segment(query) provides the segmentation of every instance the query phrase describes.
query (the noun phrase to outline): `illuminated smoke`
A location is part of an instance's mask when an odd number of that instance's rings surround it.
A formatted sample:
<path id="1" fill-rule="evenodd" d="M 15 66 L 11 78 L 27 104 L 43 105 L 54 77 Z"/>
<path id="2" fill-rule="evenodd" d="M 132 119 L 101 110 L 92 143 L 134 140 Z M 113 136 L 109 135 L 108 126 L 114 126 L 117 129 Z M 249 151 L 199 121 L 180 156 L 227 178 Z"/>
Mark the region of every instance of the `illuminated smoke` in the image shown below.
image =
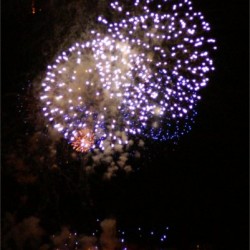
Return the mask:
<path id="1" fill-rule="evenodd" d="M 100 239 L 100 243 L 101 245 L 103 250 L 112 250 L 117 249 L 117 247 L 119 243 L 117 238 L 116 237 L 116 220 L 112 219 L 106 219 L 101 222 L 102 233 Z"/>

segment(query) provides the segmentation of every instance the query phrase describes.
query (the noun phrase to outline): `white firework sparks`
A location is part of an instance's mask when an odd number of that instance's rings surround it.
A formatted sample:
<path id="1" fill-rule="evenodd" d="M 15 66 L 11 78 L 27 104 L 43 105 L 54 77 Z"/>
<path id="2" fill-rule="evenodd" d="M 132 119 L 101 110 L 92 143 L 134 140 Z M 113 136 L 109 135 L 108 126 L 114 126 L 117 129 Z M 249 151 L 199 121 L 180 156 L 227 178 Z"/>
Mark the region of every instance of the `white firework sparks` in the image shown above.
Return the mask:
<path id="1" fill-rule="evenodd" d="M 40 97 L 43 105 L 43 113 L 56 130 L 63 134 L 66 139 L 73 143 L 79 132 L 85 129 L 94 134 L 94 141 L 91 145 L 90 150 L 96 148 L 104 150 L 106 146 L 116 147 L 128 144 L 129 135 L 140 135 L 160 140 L 166 140 L 177 138 L 190 130 L 193 118 L 196 113 L 195 108 L 200 98 L 199 90 L 208 84 L 208 75 L 214 68 L 210 53 L 211 49 L 216 49 L 214 39 L 206 37 L 211 28 L 200 12 L 195 12 L 190 1 L 186 0 L 178 1 L 156 1 L 152 0 L 142 1 L 137 0 L 131 3 L 122 4 L 121 1 L 112 2 L 111 7 L 118 16 L 114 22 L 108 22 L 103 16 L 97 19 L 106 27 L 106 33 L 92 32 L 89 42 L 77 43 L 60 55 L 52 66 L 48 66 L 47 74 L 42 84 L 42 93 Z"/>
<path id="2" fill-rule="evenodd" d="M 191 129 L 190 123 L 193 121 L 193 117 L 196 113 L 195 106 L 200 99 L 199 90 L 208 84 L 209 79 L 208 74 L 214 70 L 213 61 L 210 57 L 210 51 L 216 49 L 215 40 L 209 37 L 206 37 L 210 30 L 210 25 L 204 20 L 204 16 L 199 12 L 194 11 L 191 1 L 185 0 L 178 1 L 172 0 L 159 1 L 155 0 L 135 0 L 129 6 L 119 1 L 112 2 L 111 7 L 119 16 L 119 21 L 109 22 L 101 16 L 98 20 L 106 26 L 108 31 L 113 38 L 119 41 L 129 41 L 132 47 L 138 51 L 138 54 L 143 54 L 147 61 L 147 66 L 150 70 L 149 82 L 144 82 L 141 91 L 146 99 L 138 109 L 139 114 L 147 116 L 147 123 L 137 124 L 141 129 L 143 134 L 150 137 L 161 140 L 166 140 L 178 137 Z"/>
<path id="3" fill-rule="evenodd" d="M 113 148 L 117 144 L 123 145 L 128 143 L 126 133 L 136 133 L 136 129 L 132 124 L 134 123 L 124 119 L 121 114 L 125 115 L 129 113 L 135 114 L 137 100 L 135 93 L 136 89 L 132 86 L 135 75 L 146 82 L 149 74 L 146 68 L 143 64 L 143 58 L 132 51 L 129 45 L 123 42 L 118 42 L 108 37 L 104 37 L 100 38 L 100 34 L 95 34 L 97 38 L 89 42 L 79 44 L 78 42 L 66 52 L 64 52 L 56 59 L 56 63 L 48 68 L 47 74 L 42 84 L 43 89 L 40 98 L 43 104 L 43 110 L 44 114 L 47 118 L 59 132 L 63 134 L 65 138 L 73 142 L 79 130 L 86 129 L 93 131 L 96 143 L 91 147 L 94 148 L 98 145 L 100 149 L 104 149 L 104 142 L 108 140 Z"/>

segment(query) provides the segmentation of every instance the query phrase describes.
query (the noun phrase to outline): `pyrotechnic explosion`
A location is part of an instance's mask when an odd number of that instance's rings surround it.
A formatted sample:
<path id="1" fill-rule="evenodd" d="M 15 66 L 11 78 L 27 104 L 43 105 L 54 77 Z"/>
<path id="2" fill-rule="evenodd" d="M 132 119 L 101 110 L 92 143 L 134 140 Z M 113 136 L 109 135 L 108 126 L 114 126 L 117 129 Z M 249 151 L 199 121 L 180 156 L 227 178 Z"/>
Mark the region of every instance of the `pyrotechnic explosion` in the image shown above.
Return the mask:
<path id="1" fill-rule="evenodd" d="M 120 1 L 111 2 L 111 7 L 119 17 L 119 21 L 109 22 L 104 18 L 100 16 L 98 20 L 106 26 L 109 34 L 118 41 L 129 42 L 134 49 L 135 49 L 147 59 L 147 66 L 150 70 L 149 82 L 134 83 L 140 90 L 141 95 L 138 99 L 140 104 L 137 107 L 137 115 L 142 124 L 137 124 L 141 129 L 143 134 L 151 138 L 159 140 L 166 140 L 177 138 L 190 130 L 194 115 L 196 114 L 195 108 L 197 103 L 200 98 L 198 91 L 208 83 L 208 73 L 214 69 L 213 62 L 210 58 L 210 54 L 211 50 L 216 48 L 214 39 L 206 37 L 210 30 L 209 24 L 204 20 L 204 16 L 199 12 L 194 11 L 191 1 L 185 0 L 180 1 L 168 0 L 161 1 L 151 0 L 136 0 L 129 6 Z"/>
<path id="2" fill-rule="evenodd" d="M 89 150 L 92 146 L 94 142 L 94 136 L 92 132 L 88 129 L 82 129 L 84 130 L 80 130 L 77 135 L 74 139 L 72 143 L 73 148 L 77 151 L 81 152 L 85 152 L 89 151 Z"/>
<path id="3" fill-rule="evenodd" d="M 178 138 L 191 129 L 191 125 L 196 114 L 195 108 L 200 99 L 199 90 L 208 83 L 208 73 L 214 69 L 210 54 L 212 49 L 216 49 L 214 39 L 206 37 L 210 30 L 210 26 L 204 19 L 202 13 L 193 11 L 192 2 L 187 0 L 175 1 L 138 0 L 127 3 L 116 1 L 110 4 L 114 21 L 109 21 L 101 16 L 97 19 L 105 28 L 105 32 L 92 31 L 90 40 L 75 44 L 56 58 L 55 63 L 48 67 L 47 75 L 42 83 L 42 89 L 40 97 L 43 107 L 43 113 L 56 130 L 63 134 L 64 138 L 70 142 L 75 150 L 82 152 L 94 149 L 103 151 L 108 147 L 124 147 L 128 142 L 131 135 L 136 135 L 161 140 L 170 140 Z"/>
<path id="4" fill-rule="evenodd" d="M 140 57 L 132 53 L 130 47 L 124 43 L 117 42 L 107 37 L 94 39 L 90 42 L 83 43 L 81 44 L 77 43 L 66 52 L 63 52 L 56 60 L 56 64 L 48 67 L 47 75 L 42 84 L 43 88 L 43 92 L 40 98 L 44 105 L 43 109 L 44 113 L 48 120 L 54 124 L 54 128 L 63 133 L 65 138 L 73 142 L 78 136 L 79 130 L 88 129 L 93 131 L 95 139 L 95 143 L 89 148 L 96 148 L 96 146 L 104 150 L 105 141 L 110 142 L 111 147 L 128 143 L 126 134 L 130 132 L 135 134 L 136 132 L 130 121 L 126 121 L 122 115 L 128 113 L 133 107 L 132 99 L 128 107 L 123 104 L 126 103 L 125 97 L 133 91 L 131 84 L 133 75 L 137 74 L 136 70 L 141 72 L 140 68 L 142 67 Z M 95 35 L 99 37 L 100 33 Z"/>

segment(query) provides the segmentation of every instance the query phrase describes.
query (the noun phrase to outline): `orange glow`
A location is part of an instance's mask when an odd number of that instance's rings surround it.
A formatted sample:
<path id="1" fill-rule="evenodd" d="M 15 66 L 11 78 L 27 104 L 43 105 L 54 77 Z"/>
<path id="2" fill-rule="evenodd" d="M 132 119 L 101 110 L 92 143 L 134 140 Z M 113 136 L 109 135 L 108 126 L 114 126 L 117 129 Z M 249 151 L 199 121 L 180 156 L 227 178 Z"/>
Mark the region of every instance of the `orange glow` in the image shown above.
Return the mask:
<path id="1" fill-rule="evenodd" d="M 32 0 L 32 14 L 35 14 L 36 12 L 35 4 L 35 0 Z"/>
<path id="2" fill-rule="evenodd" d="M 72 144 L 73 149 L 79 152 L 85 152 L 89 151 L 92 146 L 93 146 L 94 142 L 94 136 L 93 132 L 89 129 L 86 128 L 79 131 L 77 135 L 76 135 Z"/>

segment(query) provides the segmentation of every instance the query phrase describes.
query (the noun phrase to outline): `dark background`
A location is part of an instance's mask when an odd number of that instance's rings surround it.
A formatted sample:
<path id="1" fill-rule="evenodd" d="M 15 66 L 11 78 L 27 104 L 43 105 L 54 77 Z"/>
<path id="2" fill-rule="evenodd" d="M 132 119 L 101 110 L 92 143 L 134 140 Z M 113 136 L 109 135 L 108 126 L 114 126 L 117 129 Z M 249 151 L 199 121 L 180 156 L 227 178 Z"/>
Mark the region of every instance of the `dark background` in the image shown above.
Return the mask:
<path id="1" fill-rule="evenodd" d="M 212 75 L 208 87 L 202 91 L 202 99 L 198 107 L 198 116 L 191 132 L 180 140 L 177 146 L 172 146 L 155 143 L 151 145 L 148 154 L 149 160 L 138 163 L 143 168 L 129 177 L 121 177 L 109 182 L 94 182 L 94 188 L 91 192 L 95 205 L 95 213 L 105 217 L 114 215 L 120 223 L 128 227 L 135 225 L 155 226 L 165 224 L 170 225 L 173 229 L 172 242 L 181 249 L 194 244 L 201 243 L 212 245 L 214 249 L 248 249 L 248 200 L 249 196 L 248 153 L 249 128 L 248 117 L 249 112 L 248 107 L 249 87 L 248 71 L 249 43 L 248 10 L 247 1 L 243 0 L 232 1 L 198 0 L 193 4 L 197 9 L 201 10 L 212 28 L 212 32 L 217 41 L 218 50 L 215 55 L 215 71 Z M 2 216 L 8 211 L 13 212 L 19 209 L 18 202 L 13 201 L 13 189 L 18 189 L 8 172 L 3 170 L 9 166 L 4 159 L 9 153 L 10 148 L 15 148 L 16 139 L 28 129 L 23 121 L 24 113 L 20 107 L 19 97 L 25 95 L 28 85 L 28 80 L 32 80 L 36 75 L 42 71 L 52 55 L 48 54 L 46 58 L 39 55 L 42 51 L 40 44 L 46 36 L 40 34 L 51 32 L 47 25 L 52 21 L 48 16 L 45 22 L 43 14 L 36 18 L 29 14 L 30 3 L 23 1 L 9 1 L 2 4 L 2 141 L 2 199 L 3 207 Z M 70 202 L 65 204 L 65 209 L 72 210 Z M 71 213 L 80 214 L 75 210 Z M 49 211 L 48 214 L 58 213 Z M 36 211 L 31 209 L 30 213 Z"/>

